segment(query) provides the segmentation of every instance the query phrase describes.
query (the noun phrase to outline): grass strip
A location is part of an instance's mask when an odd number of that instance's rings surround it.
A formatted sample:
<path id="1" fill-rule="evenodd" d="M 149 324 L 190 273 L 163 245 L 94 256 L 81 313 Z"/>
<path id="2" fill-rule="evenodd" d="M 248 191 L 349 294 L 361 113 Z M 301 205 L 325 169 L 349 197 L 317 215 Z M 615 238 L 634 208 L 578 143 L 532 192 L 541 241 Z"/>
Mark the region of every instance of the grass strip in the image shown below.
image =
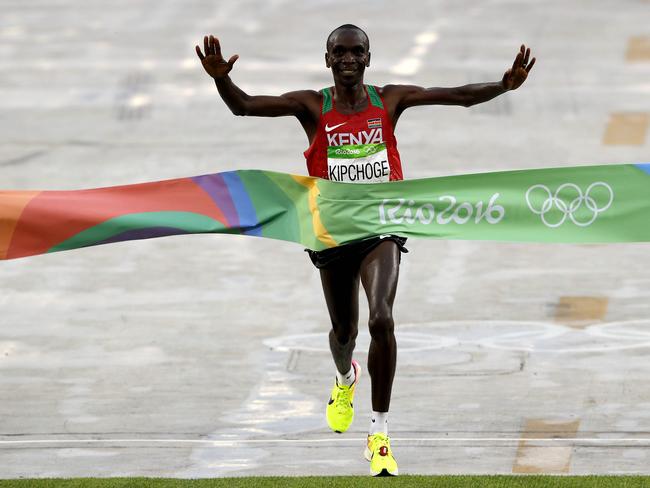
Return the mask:
<path id="1" fill-rule="evenodd" d="M 337 488 L 352 487 L 357 488 L 387 486 L 399 488 L 408 487 L 452 488 L 586 488 L 650 488 L 650 476 L 552 476 L 532 475 L 516 476 L 500 475 L 476 476 L 462 475 L 436 476 L 406 476 L 393 478 L 349 477 L 249 477 L 198 479 L 193 480 L 162 478 L 83 478 L 61 479 L 28 479 L 0 480 L 0 488 L 222 488 L 265 488 L 269 487 L 308 488 L 327 487 Z"/>

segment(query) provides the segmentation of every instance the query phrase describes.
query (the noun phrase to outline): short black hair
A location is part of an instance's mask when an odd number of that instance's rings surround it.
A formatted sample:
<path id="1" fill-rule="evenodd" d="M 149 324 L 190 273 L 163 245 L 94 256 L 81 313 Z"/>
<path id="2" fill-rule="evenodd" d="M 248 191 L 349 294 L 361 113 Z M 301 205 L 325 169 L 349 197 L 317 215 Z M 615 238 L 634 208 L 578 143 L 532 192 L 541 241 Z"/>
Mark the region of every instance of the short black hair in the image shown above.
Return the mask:
<path id="1" fill-rule="evenodd" d="M 365 40 L 365 46 L 368 51 L 369 49 L 369 38 L 365 31 L 359 27 L 355 25 L 351 24 L 343 24 L 332 31 L 327 38 L 326 45 L 326 49 L 329 50 L 332 40 L 333 36 L 339 31 L 344 30 L 355 30 L 361 33 Z"/>

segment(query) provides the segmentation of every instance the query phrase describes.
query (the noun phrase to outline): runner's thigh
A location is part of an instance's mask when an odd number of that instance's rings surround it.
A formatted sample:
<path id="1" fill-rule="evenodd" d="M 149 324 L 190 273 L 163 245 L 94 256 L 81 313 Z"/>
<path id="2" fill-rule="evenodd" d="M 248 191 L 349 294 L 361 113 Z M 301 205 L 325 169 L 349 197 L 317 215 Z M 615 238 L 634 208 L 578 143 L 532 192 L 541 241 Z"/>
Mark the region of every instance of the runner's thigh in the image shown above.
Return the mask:
<path id="1" fill-rule="evenodd" d="M 385 240 L 378 245 L 368 254 L 362 259 L 360 274 L 362 283 L 365 290 L 369 305 L 371 317 L 374 311 L 387 311 L 380 308 L 382 307 L 388 307 L 388 311 L 392 311 L 394 301 L 398 282 L 400 258 L 400 251 L 398 245 L 394 242 L 390 240 Z"/>
<path id="2" fill-rule="evenodd" d="M 329 313 L 332 323 L 335 328 L 339 326 L 355 328 L 358 321 L 359 264 L 355 263 L 342 262 L 335 265 L 320 269 L 321 281 Z"/>

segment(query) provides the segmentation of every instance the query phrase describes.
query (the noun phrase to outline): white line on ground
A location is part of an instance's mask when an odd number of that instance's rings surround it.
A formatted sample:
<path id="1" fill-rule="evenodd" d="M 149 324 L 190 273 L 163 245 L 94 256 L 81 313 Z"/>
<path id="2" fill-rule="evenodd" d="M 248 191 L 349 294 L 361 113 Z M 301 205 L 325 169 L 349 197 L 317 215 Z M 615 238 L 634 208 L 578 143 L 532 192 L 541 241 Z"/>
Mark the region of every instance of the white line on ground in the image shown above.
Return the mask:
<path id="1" fill-rule="evenodd" d="M 325 444 L 330 443 L 334 444 L 357 443 L 366 439 L 365 438 L 317 439 L 254 439 L 220 440 L 180 439 L 64 439 L 0 440 L 0 446 L 51 444 L 55 445 L 78 444 L 108 444 L 112 445 L 119 444 L 201 444 L 207 447 L 216 447 L 240 445 L 265 444 Z M 529 443 L 541 443 L 573 445 L 578 444 L 599 444 L 608 445 L 625 443 L 646 444 L 650 445 L 650 438 L 516 438 L 450 438 L 446 437 L 428 438 L 409 438 L 391 437 L 391 442 L 415 442 L 419 443 L 434 442 L 446 443 L 453 442 L 491 443 L 517 444 L 523 440 Z"/>

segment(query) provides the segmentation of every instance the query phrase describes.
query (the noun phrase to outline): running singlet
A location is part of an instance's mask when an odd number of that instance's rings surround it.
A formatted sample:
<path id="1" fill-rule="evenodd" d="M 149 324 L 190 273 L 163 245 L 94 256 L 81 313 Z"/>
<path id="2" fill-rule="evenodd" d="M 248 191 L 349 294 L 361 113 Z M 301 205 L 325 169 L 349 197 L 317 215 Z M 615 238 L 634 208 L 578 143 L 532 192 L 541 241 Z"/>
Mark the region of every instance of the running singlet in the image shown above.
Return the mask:
<path id="1" fill-rule="evenodd" d="M 369 99 L 368 107 L 364 111 L 351 114 L 341 114 L 336 109 L 331 88 L 321 90 L 323 97 L 322 110 L 314 140 L 305 153 L 309 175 L 340 182 L 363 183 L 375 183 L 403 179 L 401 163 L 391 122 L 375 86 L 364 85 Z"/>

